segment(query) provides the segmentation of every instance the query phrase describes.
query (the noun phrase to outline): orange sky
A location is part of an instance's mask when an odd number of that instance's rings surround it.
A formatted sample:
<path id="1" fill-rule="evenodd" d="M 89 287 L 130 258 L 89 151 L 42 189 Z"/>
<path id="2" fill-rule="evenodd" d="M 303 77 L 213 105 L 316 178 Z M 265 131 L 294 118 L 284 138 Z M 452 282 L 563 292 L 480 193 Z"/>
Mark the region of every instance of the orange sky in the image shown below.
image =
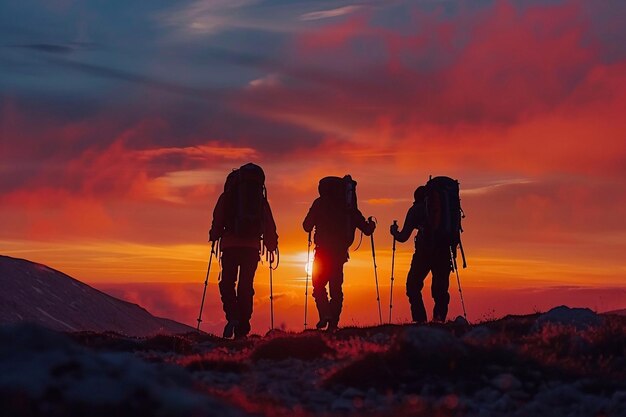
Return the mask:
<path id="1" fill-rule="evenodd" d="M 314 2 L 279 9 L 270 2 L 238 3 L 230 9 L 190 9 L 207 3 L 194 0 L 175 9 L 148 11 L 139 22 L 116 21 L 118 33 L 107 22 L 118 10 L 90 10 L 91 20 L 84 23 L 79 4 L 47 11 L 48 26 L 35 36 L 26 30 L 38 20 L 17 6 L 10 12 L 25 15 L 10 41 L 17 46 L 0 51 L 8 65 L 0 73 L 0 253 L 48 264 L 81 280 L 142 303 L 154 312 L 185 320 L 200 299 L 209 248 L 206 240 L 212 209 L 230 169 L 252 160 L 265 168 L 269 200 L 277 222 L 282 262 L 275 276 L 277 317 L 295 329 L 301 323 L 306 236 L 300 224 L 317 192 L 317 182 L 322 176 L 351 174 L 358 182 L 359 209 L 381 222 L 375 235 L 383 300 L 388 300 L 391 239 L 387 228 L 393 219 L 403 221 L 415 188 L 433 174 L 459 178 L 466 218 L 463 238 L 470 268 L 461 271 L 470 319 L 531 311 L 567 302 L 603 310 L 626 307 L 623 255 L 626 244 L 626 52 L 623 19 L 626 7 L 613 4 L 590 5 L 582 1 L 432 3 L 428 2 L 367 3 L 353 9 L 318 10 Z M 368 239 L 346 267 L 346 323 L 374 323 L 373 272 Z M 411 242 L 399 246 L 395 289 L 399 320 L 408 317 L 404 281 L 412 250 Z M 258 329 L 267 325 L 266 265 L 261 265 L 257 277 Z M 215 290 L 216 269 L 214 264 L 208 313 L 220 327 L 222 318 Z M 455 281 L 451 282 L 451 314 L 460 313 Z M 198 30 L 198 19 L 212 17 L 212 30 Z M 59 29 L 68 18 L 76 28 L 91 27 L 66 33 Z M 149 298 L 136 283 L 152 283 Z M 119 31 L 133 36 L 117 38 Z"/>

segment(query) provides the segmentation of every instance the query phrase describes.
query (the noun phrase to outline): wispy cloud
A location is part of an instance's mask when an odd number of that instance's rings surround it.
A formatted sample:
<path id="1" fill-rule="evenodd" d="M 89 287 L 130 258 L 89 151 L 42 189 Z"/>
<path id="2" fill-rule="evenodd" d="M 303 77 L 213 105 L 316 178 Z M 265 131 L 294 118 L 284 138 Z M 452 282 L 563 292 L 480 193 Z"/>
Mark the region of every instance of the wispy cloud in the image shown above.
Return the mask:
<path id="1" fill-rule="evenodd" d="M 275 73 L 272 73 L 267 75 L 250 81 L 248 87 L 252 88 L 275 87 L 280 85 L 280 79 L 279 75 Z"/>
<path id="2" fill-rule="evenodd" d="M 140 159 L 152 159 L 157 157 L 174 156 L 183 156 L 190 159 L 213 159 L 216 157 L 228 159 L 233 159 L 250 158 L 255 157 L 257 153 L 255 149 L 246 147 L 220 146 L 200 145 L 202 146 L 184 147 L 177 147 L 153 149 L 141 151 L 137 152 Z"/>
<path id="3" fill-rule="evenodd" d="M 43 52 L 55 54 L 68 54 L 73 52 L 77 49 L 75 47 L 66 45 L 59 44 L 43 43 L 34 43 L 30 44 L 11 45 L 9 46 L 15 48 L 28 49 Z"/>
<path id="4" fill-rule="evenodd" d="M 519 179 L 515 179 L 503 180 L 490 183 L 490 184 L 474 188 L 464 189 L 460 192 L 464 195 L 473 196 L 482 195 L 496 191 L 502 188 L 511 186 L 531 184 L 535 181 L 528 179 L 521 178 Z"/>
<path id="5" fill-rule="evenodd" d="M 373 199 L 369 199 L 365 200 L 365 203 L 372 205 L 379 206 L 387 206 L 392 205 L 397 203 L 401 203 L 412 202 L 412 200 L 411 199 L 403 198 L 371 198 Z"/>
<path id="6" fill-rule="evenodd" d="M 244 10 L 258 3 L 260 0 L 197 0 L 181 8 L 170 11 L 166 13 L 159 13 L 155 18 L 164 26 L 173 28 L 183 35 L 212 35 L 228 29 L 235 28 L 255 27 L 260 24 L 254 19 L 247 16 Z"/>
<path id="7" fill-rule="evenodd" d="M 186 5 L 174 7 L 166 12 L 159 12 L 155 17 L 156 21 L 164 27 L 173 29 L 175 37 L 184 38 L 199 36 L 211 36 L 229 30 L 258 30 L 267 32 L 292 33 L 299 32 L 311 26 L 319 26 L 314 23 L 308 25 L 302 22 L 312 22 L 348 15 L 362 9 L 362 5 L 349 5 L 323 10 L 318 10 L 319 4 L 315 2 L 298 1 L 290 2 L 277 2 L 258 0 L 196 0 Z"/>
<path id="8" fill-rule="evenodd" d="M 300 16 L 300 20 L 306 21 L 332 18 L 347 15 L 355 12 L 362 8 L 359 6 L 346 6 L 342 7 L 328 10 L 317 11 L 305 13 Z"/>
<path id="9" fill-rule="evenodd" d="M 149 76 L 111 67 L 66 59 L 56 58 L 52 57 L 48 59 L 49 63 L 91 76 L 108 79 L 117 80 L 140 85 L 156 89 L 162 91 L 186 96 L 208 101 L 218 101 L 223 99 L 225 91 L 220 89 L 198 88 L 156 78 Z"/>

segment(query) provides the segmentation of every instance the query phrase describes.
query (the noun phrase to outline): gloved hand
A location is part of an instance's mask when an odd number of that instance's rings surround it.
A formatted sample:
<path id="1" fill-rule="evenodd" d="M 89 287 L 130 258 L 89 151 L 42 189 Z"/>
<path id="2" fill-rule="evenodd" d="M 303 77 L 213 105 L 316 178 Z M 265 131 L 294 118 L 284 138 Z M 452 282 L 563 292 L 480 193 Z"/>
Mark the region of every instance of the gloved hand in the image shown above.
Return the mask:
<path id="1" fill-rule="evenodd" d="M 368 228 L 367 233 L 363 232 L 368 236 L 371 235 L 374 231 L 376 228 L 376 222 L 373 217 L 374 216 L 370 216 L 367 220 L 367 224 Z"/>
<path id="2" fill-rule="evenodd" d="M 220 239 L 219 233 L 218 233 L 212 229 L 209 232 L 209 242 L 214 242 Z"/>
<path id="3" fill-rule="evenodd" d="M 268 252 L 272 253 L 276 251 L 277 249 L 277 242 L 273 241 L 264 241 L 264 245 L 266 248 Z"/>
<path id="4" fill-rule="evenodd" d="M 390 232 L 393 237 L 397 236 L 399 229 L 398 225 L 395 221 L 390 227 Z"/>

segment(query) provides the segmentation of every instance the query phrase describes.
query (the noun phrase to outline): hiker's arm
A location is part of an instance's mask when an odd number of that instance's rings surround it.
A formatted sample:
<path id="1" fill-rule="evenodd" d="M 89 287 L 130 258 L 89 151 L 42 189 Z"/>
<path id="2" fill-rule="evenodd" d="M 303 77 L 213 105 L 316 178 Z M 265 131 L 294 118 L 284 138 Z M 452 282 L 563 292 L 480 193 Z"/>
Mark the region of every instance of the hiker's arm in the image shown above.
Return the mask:
<path id="1" fill-rule="evenodd" d="M 361 230 L 366 236 L 370 236 L 374 232 L 376 225 L 374 221 L 366 220 L 362 213 L 357 209 L 354 215 L 353 219 L 357 228 Z"/>
<path id="2" fill-rule="evenodd" d="M 306 232 L 311 232 L 317 222 L 317 215 L 319 203 L 319 200 L 316 199 L 313 203 L 306 216 L 303 222 L 303 227 Z"/>
<path id="3" fill-rule="evenodd" d="M 268 202 L 265 200 L 264 231 L 263 238 L 264 244 L 268 251 L 273 252 L 277 249 L 278 243 L 278 237 L 276 229 L 276 225 Z"/>
<path id="4" fill-rule="evenodd" d="M 225 203 L 224 194 L 221 194 L 217 202 L 213 212 L 213 218 L 211 228 L 209 232 L 209 240 L 213 242 L 217 240 L 222 237 L 224 231 L 225 225 Z"/>
<path id="5" fill-rule="evenodd" d="M 392 233 L 397 241 L 402 243 L 406 242 L 411 235 L 413 231 L 416 227 L 414 219 L 415 221 L 414 205 L 408 211 L 405 220 L 403 224 L 403 229 L 399 231 L 396 231 L 396 233 Z"/>

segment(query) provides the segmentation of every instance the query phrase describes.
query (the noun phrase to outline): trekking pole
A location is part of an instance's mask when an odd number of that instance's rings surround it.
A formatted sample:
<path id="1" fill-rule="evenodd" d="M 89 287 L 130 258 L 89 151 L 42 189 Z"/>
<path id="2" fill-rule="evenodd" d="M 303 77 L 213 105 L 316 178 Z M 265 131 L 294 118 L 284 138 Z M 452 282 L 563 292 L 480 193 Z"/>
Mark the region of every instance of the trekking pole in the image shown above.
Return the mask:
<path id="1" fill-rule="evenodd" d="M 270 302 L 271 324 L 271 330 L 275 329 L 274 328 L 274 317 L 273 296 L 273 269 L 272 265 L 274 260 L 274 256 L 272 252 L 269 255 L 269 266 L 270 288 Z"/>
<path id="2" fill-rule="evenodd" d="M 309 231 L 308 236 L 307 262 L 305 270 L 306 270 L 305 294 L 305 298 L 304 319 L 304 329 L 307 330 L 307 323 L 308 301 L 308 288 L 309 276 L 311 273 L 310 255 L 311 245 L 311 233 Z"/>
<path id="3" fill-rule="evenodd" d="M 211 248 L 211 252 L 208 264 L 207 272 L 204 284 L 204 286 L 201 304 L 199 314 L 199 316 L 197 320 L 198 324 L 197 325 L 197 330 L 198 332 L 200 328 L 200 324 L 202 321 L 202 315 L 203 307 L 206 295 L 206 293 L 211 266 L 213 256 L 214 252 L 215 241 L 213 241 L 212 244 Z"/>
<path id="4" fill-rule="evenodd" d="M 380 297 L 378 281 L 377 268 L 375 253 L 374 237 L 374 233 L 372 231 L 371 238 L 371 244 L 372 252 L 374 267 L 375 278 L 376 288 L 377 299 L 380 325 L 384 324 L 383 323 L 382 317 L 382 313 L 380 301 Z M 369 219 L 369 221 L 373 221 L 373 217 L 371 215 Z"/>
<path id="5" fill-rule="evenodd" d="M 456 273 L 456 276 L 458 285 L 463 312 L 465 320 L 467 321 L 467 316 L 464 301 L 463 295 L 461 287 L 460 279 L 458 270 L 458 266 L 454 254 L 452 247 L 450 247 L 450 252 L 452 265 L 453 269 Z"/>
<path id="6" fill-rule="evenodd" d="M 394 274 L 395 259 L 396 245 L 396 239 L 393 235 L 392 254 L 391 277 L 390 292 L 389 315 L 389 322 L 391 325 L 392 321 L 392 308 L 393 296 Z M 393 220 L 393 224 L 397 226 L 397 220 Z"/>

